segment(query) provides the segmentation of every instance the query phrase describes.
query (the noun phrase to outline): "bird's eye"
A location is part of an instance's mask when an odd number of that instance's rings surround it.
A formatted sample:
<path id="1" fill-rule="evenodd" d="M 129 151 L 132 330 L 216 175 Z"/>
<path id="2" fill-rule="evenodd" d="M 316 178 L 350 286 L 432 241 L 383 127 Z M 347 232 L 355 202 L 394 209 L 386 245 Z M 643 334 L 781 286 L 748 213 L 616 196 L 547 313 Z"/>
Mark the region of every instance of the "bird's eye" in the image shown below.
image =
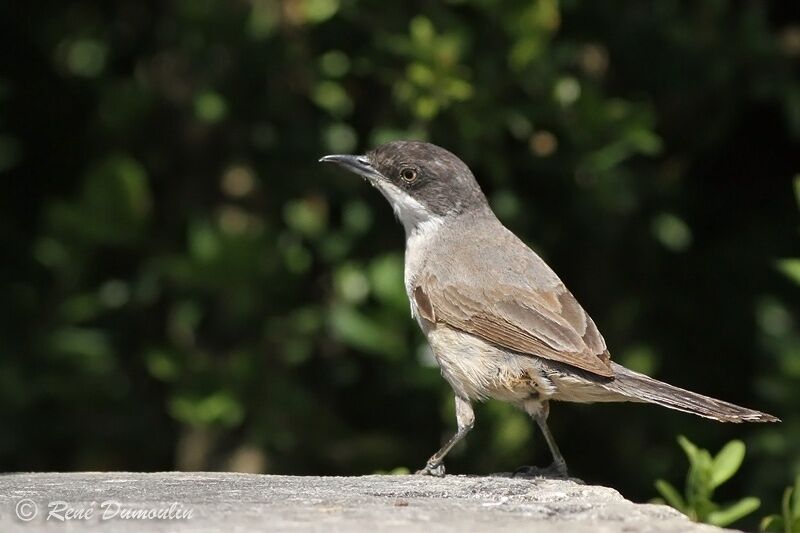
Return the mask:
<path id="1" fill-rule="evenodd" d="M 404 168 L 401 172 L 401 177 L 405 182 L 410 183 L 414 182 L 417 178 L 417 173 L 415 169 L 409 168 Z"/>

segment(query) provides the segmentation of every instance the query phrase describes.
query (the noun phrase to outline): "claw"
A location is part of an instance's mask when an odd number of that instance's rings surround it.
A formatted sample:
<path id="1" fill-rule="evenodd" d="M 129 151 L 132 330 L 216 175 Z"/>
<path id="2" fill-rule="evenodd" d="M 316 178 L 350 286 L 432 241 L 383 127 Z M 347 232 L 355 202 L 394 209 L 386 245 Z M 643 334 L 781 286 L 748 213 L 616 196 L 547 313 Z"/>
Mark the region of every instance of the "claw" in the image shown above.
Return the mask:
<path id="1" fill-rule="evenodd" d="M 415 472 L 415 475 L 427 475 L 437 477 L 445 477 L 445 467 L 443 463 L 439 463 L 437 464 L 427 464 L 424 468 L 419 470 Z"/>
<path id="2" fill-rule="evenodd" d="M 518 468 L 512 473 L 512 477 L 547 477 L 552 478 L 554 477 L 565 478 L 569 477 L 566 465 L 567 464 L 555 462 L 546 468 L 531 466 L 522 466 Z"/>

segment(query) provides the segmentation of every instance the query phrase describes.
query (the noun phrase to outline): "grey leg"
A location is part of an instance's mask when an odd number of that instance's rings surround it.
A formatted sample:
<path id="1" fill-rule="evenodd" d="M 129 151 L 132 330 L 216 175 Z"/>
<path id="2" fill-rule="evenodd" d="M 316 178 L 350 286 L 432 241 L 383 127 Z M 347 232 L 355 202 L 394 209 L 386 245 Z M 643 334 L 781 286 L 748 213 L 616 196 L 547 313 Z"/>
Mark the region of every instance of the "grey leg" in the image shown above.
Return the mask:
<path id="1" fill-rule="evenodd" d="M 529 415 L 535 420 L 543 435 L 553 458 L 553 462 L 551 466 L 546 468 L 539 468 L 527 466 L 521 467 L 516 470 L 513 475 L 521 474 L 536 475 L 556 475 L 562 477 L 568 477 L 568 473 L 566 463 L 547 424 L 547 418 L 549 414 L 549 403 L 546 401 L 540 401 L 536 400 L 525 404 L 524 408 Z"/>
<path id="2" fill-rule="evenodd" d="M 424 468 L 416 472 L 417 475 L 430 475 L 442 478 L 445 474 L 445 468 L 442 461 L 447 454 L 458 442 L 462 440 L 473 427 L 475 418 L 473 409 L 469 400 L 456 396 L 455 401 L 457 424 L 457 432 L 448 441 L 445 445 L 429 458 Z"/>
<path id="3" fill-rule="evenodd" d="M 554 461 L 550 468 L 563 477 L 568 477 L 568 475 L 566 463 L 556 443 L 554 438 L 547 425 L 546 414 L 540 412 L 533 417 L 539 427 L 547 443 Z"/>

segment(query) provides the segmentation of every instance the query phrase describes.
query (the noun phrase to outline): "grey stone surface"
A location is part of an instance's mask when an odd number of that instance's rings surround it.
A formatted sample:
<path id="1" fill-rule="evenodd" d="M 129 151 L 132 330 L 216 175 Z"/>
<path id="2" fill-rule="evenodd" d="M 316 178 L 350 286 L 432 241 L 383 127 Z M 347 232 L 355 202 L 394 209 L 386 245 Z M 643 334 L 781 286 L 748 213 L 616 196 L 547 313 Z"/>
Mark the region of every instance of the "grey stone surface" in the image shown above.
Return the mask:
<path id="1" fill-rule="evenodd" d="M 585 485 L 576 480 L 529 478 L 453 476 L 438 478 L 411 476 L 305 477 L 217 473 L 45 473 L 0 475 L 0 532 L 110 531 L 117 532 L 149 531 L 208 532 L 283 531 L 358 532 L 392 531 L 459 532 L 471 531 L 604 532 L 720 532 L 718 528 L 695 524 L 669 507 L 628 502 L 615 489 Z M 156 518 L 138 517 L 135 513 L 162 513 Z"/>

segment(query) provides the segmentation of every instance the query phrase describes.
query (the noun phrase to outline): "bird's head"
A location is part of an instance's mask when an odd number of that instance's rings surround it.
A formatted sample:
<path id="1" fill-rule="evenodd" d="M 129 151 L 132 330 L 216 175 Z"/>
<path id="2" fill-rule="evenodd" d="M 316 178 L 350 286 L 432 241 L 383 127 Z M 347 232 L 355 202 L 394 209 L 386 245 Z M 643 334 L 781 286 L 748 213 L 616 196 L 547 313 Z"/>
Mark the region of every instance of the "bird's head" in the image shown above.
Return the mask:
<path id="1" fill-rule="evenodd" d="M 461 214 L 469 211 L 488 209 L 487 201 L 469 168 L 455 155 L 441 147 L 428 143 L 416 141 L 394 141 L 382 145 L 363 155 L 328 155 L 319 160 L 335 164 L 363 177 L 380 191 L 387 198 L 407 232 L 411 233 L 422 224 L 442 220 L 446 217 Z"/>

